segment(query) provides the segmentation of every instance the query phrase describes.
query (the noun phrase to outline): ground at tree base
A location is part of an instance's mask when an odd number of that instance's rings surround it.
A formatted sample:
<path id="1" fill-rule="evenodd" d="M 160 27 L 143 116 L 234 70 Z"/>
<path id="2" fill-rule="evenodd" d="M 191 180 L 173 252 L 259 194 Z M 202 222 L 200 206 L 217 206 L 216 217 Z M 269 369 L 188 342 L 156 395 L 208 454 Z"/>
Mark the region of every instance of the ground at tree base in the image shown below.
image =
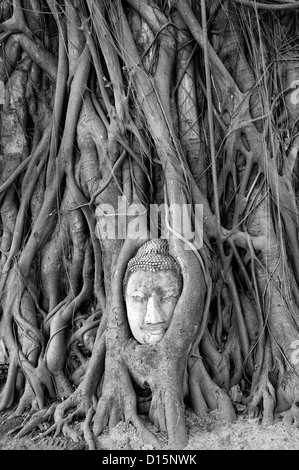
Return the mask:
<path id="1" fill-rule="evenodd" d="M 278 422 L 269 428 L 265 429 L 259 423 L 258 419 L 250 419 L 240 415 L 234 424 L 216 422 L 211 414 L 206 420 L 200 420 L 193 412 L 186 410 L 186 417 L 189 436 L 189 444 L 184 450 L 188 451 L 197 450 L 299 450 L 299 429 L 294 429 L 291 435 L 287 433 L 282 422 Z M 23 424 L 26 419 L 26 415 L 16 418 L 11 418 L 14 409 L 0 413 L 0 451 L 5 450 L 87 450 L 87 446 L 83 441 L 75 442 L 61 435 L 57 437 L 50 436 L 42 437 L 42 431 L 36 430 L 29 435 L 18 439 L 8 432 Z M 109 433 L 107 429 L 96 441 L 97 450 L 153 450 L 152 446 L 145 444 L 139 437 L 133 426 L 120 423 Z M 166 435 L 160 432 L 157 434 L 167 450 Z M 155 433 L 154 427 L 147 423 L 148 427 Z"/>

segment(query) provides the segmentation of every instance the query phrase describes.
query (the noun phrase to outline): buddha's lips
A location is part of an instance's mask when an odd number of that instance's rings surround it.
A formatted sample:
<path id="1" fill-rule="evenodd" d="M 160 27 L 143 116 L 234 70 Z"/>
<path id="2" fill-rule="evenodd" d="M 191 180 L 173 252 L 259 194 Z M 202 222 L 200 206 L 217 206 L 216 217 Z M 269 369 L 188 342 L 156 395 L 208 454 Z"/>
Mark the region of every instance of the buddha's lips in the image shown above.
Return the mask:
<path id="1" fill-rule="evenodd" d="M 157 328 L 158 327 L 145 326 L 147 327 L 142 327 L 142 330 L 153 335 L 158 335 L 165 332 L 167 330 L 163 327 Z"/>

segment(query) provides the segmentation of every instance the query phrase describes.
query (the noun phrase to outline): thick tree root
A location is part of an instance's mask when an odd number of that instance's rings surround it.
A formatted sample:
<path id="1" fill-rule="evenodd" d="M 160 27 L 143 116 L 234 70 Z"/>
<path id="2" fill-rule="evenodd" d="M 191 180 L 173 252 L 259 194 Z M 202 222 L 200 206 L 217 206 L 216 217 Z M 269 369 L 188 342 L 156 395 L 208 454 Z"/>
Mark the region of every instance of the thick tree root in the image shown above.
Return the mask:
<path id="1" fill-rule="evenodd" d="M 219 421 L 234 422 L 236 419 L 236 414 L 232 403 L 226 392 L 213 382 L 205 368 L 201 358 L 199 357 L 190 356 L 188 363 L 189 379 L 190 389 L 192 393 L 190 397 L 192 401 L 192 408 L 200 413 L 197 415 L 204 418 L 209 411 L 213 411 Z"/>
<path id="2" fill-rule="evenodd" d="M 18 416 L 22 416 L 26 409 L 28 413 L 28 408 L 30 409 L 29 414 L 33 413 L 39 410 L 40 409 L 36 397 L 32 388 L 29 382 L 30 381 L 26 381 L 25 388 L 21 398 L 19 401 L 17 408 L 13 414 L 13 416 L 17 417 Z"/>
<path id="3" fill-rule="evenodd" d="M 109 376 L 105 376 L 102 395 L 99 400 L 93 422 L 93 432 L 95 436 L 99 436 L 107 425 L 112 429 L 120 421 L 124 421 L 128 423 L 132 423 L 135 427 L 143 440 L 147 443 L 152 445 L 157 449 L 161 448 L 161 443 L 152 432 L 146 429 L 144 422 L 137 414 L 137 401 L 135 392 L 127 368 L 124 365 L 120 368 L 111 367 Z"/>
<path id="4" fill-rule="evenodd" d="M 274 409 L 276 404 L 275 391 L 274 387 L 269 380 L 264 379 L 258 384 L 257 389 L 254 394 L 251 402 L 247 408 L 247 413 L 250 418 L 255 418 L 262 415 L 262 427 L 271 427 L 274 423 Z M 263 406 L 262 411 L 260 407 L 261 402 Z"/>
<path id="5" fill-rule="evenodd" d="M 276 418 L 282 418 L 286 431 L 289 435 L 292 435 L 293 433 L 294 428 L 299 428 L 299 401 L 295 401 L 292 405 L 290 409 L 288 410 L 277 414 Z"/>
<path id="6" fill-rule="evenodd" d="M 185 424 L 184 407 L 177 391 L 168 389 L 161 387 L 161 389 L 153 393 L 153 396 L 149 414 L 150 420 L 159 428 L 167 432 L 168 436 L 168 443 L 167 447 L 170 449 L 184 449 L 188 442 L 188 436 Z"/>
<path id="7" fill-rule="evenodd" d="M 85 441 L 86 441 L 89 450 L 96 450 L 96 446 L 94 437 L 90 428 L 90 425 L 93 417 L 95 413 L 96 404 L 96 400 L 94 396 L 93 404 L 89 409 L 87 413 L 86 418 L 84 422 L 81 426 Z"/>

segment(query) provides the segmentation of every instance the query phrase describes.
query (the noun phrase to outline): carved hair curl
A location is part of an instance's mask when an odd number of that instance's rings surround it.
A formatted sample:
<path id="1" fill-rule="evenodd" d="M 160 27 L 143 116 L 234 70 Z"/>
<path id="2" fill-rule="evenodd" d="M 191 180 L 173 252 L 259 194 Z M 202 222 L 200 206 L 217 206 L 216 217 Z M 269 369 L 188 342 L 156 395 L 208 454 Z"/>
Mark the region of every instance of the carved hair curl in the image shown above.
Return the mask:
<path id="1" fill-rule="evenodd" d="M 124 278 L 123 285 L 125 289 L 129 276 L 132 272 L 139 271 L 149 271 L 154 272 L 170 270 L 176 272 L 182 283 L 181 268 L 174 258 L 169 253 L 169 247 L 166 239 L 151 239 L 142 245 L 138 250 L 136 254 L 128 263 Z"/>

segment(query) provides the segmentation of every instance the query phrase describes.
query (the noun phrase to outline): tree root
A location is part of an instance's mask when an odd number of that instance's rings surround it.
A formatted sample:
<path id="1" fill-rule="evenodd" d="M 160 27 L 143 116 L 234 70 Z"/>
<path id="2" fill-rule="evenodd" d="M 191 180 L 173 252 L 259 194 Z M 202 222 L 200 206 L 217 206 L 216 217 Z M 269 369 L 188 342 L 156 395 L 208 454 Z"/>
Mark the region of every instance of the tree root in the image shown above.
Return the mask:
<path id="1" fill-rule="evenodd" d="M 192 356 L 188 360 L 189 382 L 191 386 L 192 394 L 192 408 L 194 405 L 194 410 L 199 410 L 200 412 L 199 416 L 204 417 L 209 410 L 214 412 L 219 420 L 229 422 L 234 422 L 236 419 L 236 415 L 231 401 L 227 393 L 213 382 L 205 368 L 201 358 Z"/>
<path id="2" fill-rule="evenodd" d="M 299 401 L 295 401 L 289 410 L 279 413 L 275 416 L 278 418 L 282 418 L 286 431 L 289 435 L 293 435 L 293 429 L 295 428 L 299 428 Z"/>
<path id="3" fill-rule="evenodd" d="M 4 409 L 9 407 L 13 404 L 14 396 L 15 396 L 16 380 L 18 368 L 18 361 L 15 353 L 13 357 L 10 358 L 9 366 L 7 375 L 7 379 L 5 385 L 0 394 L 0 411 L 4 410 Z"/>
<path id="4" fill-rule="evenodd" d="M 270 381 L 265 379 L 260 382 L 250 404 L 248 405 L 247 409 L 247 413 L 249 417 L 254 418 L 259 416 L 261 412 L 259 405 L 263 402 L 262 423 L 262 427 L 271 427 L 274 423 L 274 409 L 276 404 L 275 391 L 273 386 Z"/>
<path id="5" fill-rule="evenodd" d="M 21 351 L 19 353 L 22 363 L 22 367 L 25 374 L 30 383 L 35 395 L 38 404 L 41 409 L 44 407 L 44 391 L 42 385 L 44 385 L 47 389 L 51 398 L 55 398 L 56 394 L 51 376 L 45 365 L 43 360 L 40 356 L 39 358 L 37 367 L 34 367 L 25 357 Z"/>
<path id="6" fill-rule="evenodd" d="M 118 421 L 124 418 L 126 422 L 133 424 L 143 440 L 152 445 L 157 449 L 161 448 L 161 443 L 146 427 L 142 419 L 137 415 L 136 408 L 136 401 L 133 387 L 128 394 L 128 389 L 122 390 L 121 396 L 116 393 L 117 387 L 109 388 L 109 397 L 107 391 L 100 399 L 96 407 L 97 401 L 96 396 L 91 396 L 83 390 L 84 383 L 81 384 L 68 399 L 58 404 L 54 402 L 49 409 L 43 409 L 36 412 L 25 426 L 24 425 L 16 437 L 21 437 L 27 434 L 43 424 L 53 416 L 55 422 L 47 428 L 42 434 L 34 439 L 44 438 L 54 433 L 55 438 L 61 433 L 76 443 L 80 442 L 83 436 L 88 446 L 89 450 L 96 450 L 96 438 L 104 429 L 109 421 L 109 428 L 114 427 Z M 85 418 L 81 424 L 79 429 L 72 428 L 70 424 L 75 418 Z M 121 401 L 123 405 L 123 410 L 118 405 Z M 21 428 L 18 427 L 11 432 L 15 432 Z M 93 421 L 93 432 L 90 428 Z"/>
<path id="7" fill-rule="evenodd" d="M 184 406 L 182 402 L 182 397 L 177 390 L 171 388 L 166 385 L 165 387 L 161 387 L 157 390 L 154 390 L 149 415 L 150 420 L 159 428 L 167 432 L 168 436 L 168 448 L 173 449 L 184 449 L 188 442 L 188 436 L 185 424 L 184 411 Z"/>
<path id="8" fill-rule="evenodd" d="M 40 410 L 34 414 L 34 415 L 28 423 L 24 426 L 22 426 L 22 429 L 16 434 L 15 438 L 19 438 L 24 436 L 35 429 L 35 428 L 39 426 L 46 421 L 48 421 L 52 416 L 54 412 L 55 406 L 55 404 L 52 404 L 49 409 L 45 408 Z M 16 430 L 12 430 L 13 433 Z"/>
<path id="9" fill-rule="evenodd" d="M 29 412 L 30 414 L 35 412 L 39 410 L 38 402 L 34 393 L 33 389 L 30 384 L 28 380 L 26 382 L 24 391 L 21 398 L 20 399 L 17 408 L 13 414 L 13 416 L 17 417 L 18 416 L 22 416 L 26 409 L 27 411 L 30 406 L 30 410 Z"/>
<path id="10" fill-rule="evenodd" d="M 262 402 L 263 407 L 262 418 L 262 426 L 269 427 L 274 424 L 274 409 L 276 405 L 276 394 L 275 389 L 269 378 L 269 374 L 272 370 L 272 354 L 271 347 L 269 341 L 267 341 L 265 347 L 264 361 L 263 366 L 260 377 L 258 383 L 255 388 L 250 394 L 246 401 L 251 400 L 247 407 L 247 412 L 248 416 L 253 418 L 258 417 L 261 413 L 260 406 Z"/>
<path id="11" fill-rule="evenodd" d="M 161 449 L 161 442 L 155 437 L 153 433 L 146 429 L 144 422 L 137 414 L 137 401 L 135 393 L 129 373 L 126 366 L 120 367 L 111 367 L 109 376 L 105 376 L 102 395 L 99 400 L 93 422 L 93 432 L 95 436 L 100 435 L 103 431 L 107 424 L 111 430 L 118 422 L 123 420 L 127 423 L 132 423 L 139 433 L 141 438 L 147 443 L 152 445 L 157 449 Z M 107 366 L 107 358 L 106 363 Z"/>
<path id="12" fill-rule="evenodd" d="M 89 450 L 96 450 L 96 446 L 94 438 L 90 428 L 90 425 L 95 413 L 96 401 L 94 396 L 93 404 L 89 409 L 87 413 L 86 418 L 84 422 L 81 427 L 83 434 Z"/>

